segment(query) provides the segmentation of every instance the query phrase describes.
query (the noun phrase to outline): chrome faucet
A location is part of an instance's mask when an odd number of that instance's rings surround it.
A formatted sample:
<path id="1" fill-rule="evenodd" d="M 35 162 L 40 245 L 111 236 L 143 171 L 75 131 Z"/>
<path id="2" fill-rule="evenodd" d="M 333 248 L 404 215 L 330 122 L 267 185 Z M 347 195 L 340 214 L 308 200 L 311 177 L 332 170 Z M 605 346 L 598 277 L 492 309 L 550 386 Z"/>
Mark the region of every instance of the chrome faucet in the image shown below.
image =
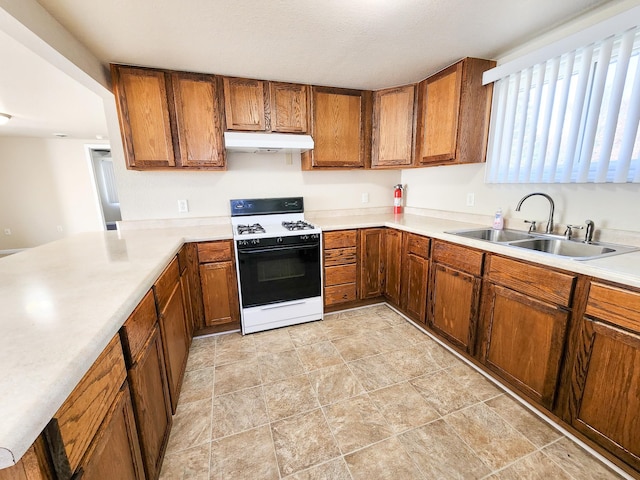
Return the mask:
<path id="1" fill-rule="evenodd" d="M 594 223 L 592 220 L 587 220 L 585 221 L 586 225 L 586 229 L 584 243 L 590 243 L 593 241 L 593 237 L 595 228 Z"/>
<path id="2" fill-rule="evenodd" d="M 535 192 L 526 195 L 519 201 L 516 207 L 515 211 L 520 211 L 523 201 L 532 196 L 539 195 L 545 197 L 549 201 L 550 205 L 550 210 L 549 217 L 548 221 L 546 225 L 545 233 L 553 233 L 554 224 L 553 221 L 555 206 L 553 199 L 548 195 L 544 193 L 539 192 Z"/>

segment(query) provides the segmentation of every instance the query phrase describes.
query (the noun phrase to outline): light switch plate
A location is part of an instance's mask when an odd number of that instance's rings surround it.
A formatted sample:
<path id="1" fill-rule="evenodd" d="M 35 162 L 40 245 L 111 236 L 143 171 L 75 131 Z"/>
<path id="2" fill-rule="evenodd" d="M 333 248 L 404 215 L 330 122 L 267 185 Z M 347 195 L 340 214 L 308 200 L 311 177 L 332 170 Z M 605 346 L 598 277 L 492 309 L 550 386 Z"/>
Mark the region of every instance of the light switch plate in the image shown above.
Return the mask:
<path id="1" fill-rule="evenodd" d="M 188 204 L 188 200 L 184 199 L 180 200 L 178 200 L 178 213 L 187 213 L 189 210 Z"/>

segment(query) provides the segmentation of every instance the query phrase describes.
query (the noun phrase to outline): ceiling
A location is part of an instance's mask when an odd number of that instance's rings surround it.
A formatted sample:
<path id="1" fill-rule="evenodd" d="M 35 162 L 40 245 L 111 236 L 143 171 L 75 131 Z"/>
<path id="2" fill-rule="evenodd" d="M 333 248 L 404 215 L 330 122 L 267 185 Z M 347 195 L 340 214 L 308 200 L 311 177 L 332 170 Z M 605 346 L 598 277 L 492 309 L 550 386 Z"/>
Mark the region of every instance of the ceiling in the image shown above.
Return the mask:
<path id="1" fill-rule="evenodd" d="M 625 0 L 318 0 L 191 0 L 184 2 L 173 0 L 37 0 L 46 10 L 101 61 L 200 72 L 373 90 L 418 81 L 463 57 L 498 58 L 518 46 L 598 6 L 620 3 Z M 21 119 L 30 121 L 29 135 L 50 135 L 56 131 L 93 138 L 97 134 L 107 134 L 97 117 L 104 117 L 100 98 L 44 62 L 16 43 L 6 42 L 4 34 L 0 39 L 0 65 L 13 65 L 0 78 L 0 110 L 17 116 L 0 133 L 19 132 Z"/>

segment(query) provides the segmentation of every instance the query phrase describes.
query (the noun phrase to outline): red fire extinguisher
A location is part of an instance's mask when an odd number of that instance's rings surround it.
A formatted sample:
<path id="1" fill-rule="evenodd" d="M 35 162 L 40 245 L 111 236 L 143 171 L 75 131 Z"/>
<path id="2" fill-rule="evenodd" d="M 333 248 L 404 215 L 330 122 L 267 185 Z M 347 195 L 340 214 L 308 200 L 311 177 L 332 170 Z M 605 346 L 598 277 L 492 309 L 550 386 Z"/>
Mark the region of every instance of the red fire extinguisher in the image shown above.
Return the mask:
<path id="1" fill-rule="evenodd" d="M 403 210 L 403 190 L 404 188 L 402 184 L 398 184 L 394 186 L 394 206 L 393 210 L 394 214 L 399 215 L 397 214 L 402 214 Z"/>

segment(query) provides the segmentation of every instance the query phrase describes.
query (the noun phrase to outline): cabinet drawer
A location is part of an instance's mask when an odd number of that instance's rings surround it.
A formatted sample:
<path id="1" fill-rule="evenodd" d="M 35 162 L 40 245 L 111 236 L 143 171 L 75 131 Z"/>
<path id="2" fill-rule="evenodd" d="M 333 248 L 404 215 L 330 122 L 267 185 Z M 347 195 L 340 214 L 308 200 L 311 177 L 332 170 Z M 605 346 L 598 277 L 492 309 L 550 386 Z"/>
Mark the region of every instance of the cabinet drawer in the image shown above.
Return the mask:
<path id="1" fill-rule="evenodd" d="M 407 252 L 424 258 L 429 258 L 429 253 L 430 239 L 422 236 L 410 233 L 408 234 L 407 247 Z"/>
<path id="2" fill-rule="evenodd" d="M 356 283 L 348 284 L 325 287 L 324 292 L 324 302 L 326 306 L 348 302 L 356 300 Z"/>
<path id="3" fill-rule="evenodd" d="M 547 267 L 535 266 L 497 256 L 491 256 L 488 263 L 487 272 L 487 278 L 492 282 L 503 285 L 511 289 L 530 296 L 566 307 L 570 306 L 576 276 L 551 270 Z"/>
<path id="4" fill-rule="evenodd" d="M 355 247 L 357 244 L 357 230 L 342 230 L 340 231 L 324 232 L 323 236 L 324 242 L 324 248 L 329 249 L 349 247 Z"/>
<path id="5" fill-rule="evenodd" d="M 355 264 L 348 265 L 327 267 L 325 269 L 325 286 L 337 285 L 356 282 L 357 269 Z"/>
<path id="6" fill-rule="evenodd" d="M 127 320 L 120 331 L 124 351 L 129 365 L 132 365 L 136 360 L 141 350 L 152 333 L 157 320 L 157 312 L 153 294 L 150 290 L 142 300 Z"/>
<path id="7" fill-rule="evenodd" d="M 329 250 L 325 250 L 324 255 L 324 263 L 325 267 L 336 266 L 341 265 L 352 264 L 356 264 L 357 248 L 355 247 L 348 247 L 346 248 L 338 248 Z"/>
<path id="8" fill-rule="evenodd" d="M 231 261 L 232 259 L 233 253 L 231 241 L 220 241 L 216 242 L 198 243 L 198 258 L 200 263 L 206 263 L 222 261 Z"/>
<path id="9" fill-rule="evenodd" d="M 433 242 L 432 257 L 433 261 L 450 266 L 454 268 L 479 277 L 482 273 L 482 269 L 484 253 L 479 251 L 445 242 L 437 241 Z"/>
<path id="10" fill-rule="evenodd" d="M 179 269 L 177 255 L 166 268 L 153 286 L 158 312 L 162 312 L 164 309 L 176 285 L 179 281 Z"/>
<path id="11" fill-rule="evenodd" d="M 618 326 L 638 332 L 640 332 L 640 293 L 633 291 L 624 289 L 595 282 L 591 282 L 586 312 L 587 315 L 605 320 Z"/>
<path id="12" fill-rule="evenodd" d="M 76 470 L 80 462 L 107 413 L 111 407 L 126 377 L 126 371 L 121 344 L 118 336 L 115 336 L 82 379 L 55 415 L 54 418 L 57 422 L 57 429 L 53 437 L 60 441 L 72 472 Z"/>

